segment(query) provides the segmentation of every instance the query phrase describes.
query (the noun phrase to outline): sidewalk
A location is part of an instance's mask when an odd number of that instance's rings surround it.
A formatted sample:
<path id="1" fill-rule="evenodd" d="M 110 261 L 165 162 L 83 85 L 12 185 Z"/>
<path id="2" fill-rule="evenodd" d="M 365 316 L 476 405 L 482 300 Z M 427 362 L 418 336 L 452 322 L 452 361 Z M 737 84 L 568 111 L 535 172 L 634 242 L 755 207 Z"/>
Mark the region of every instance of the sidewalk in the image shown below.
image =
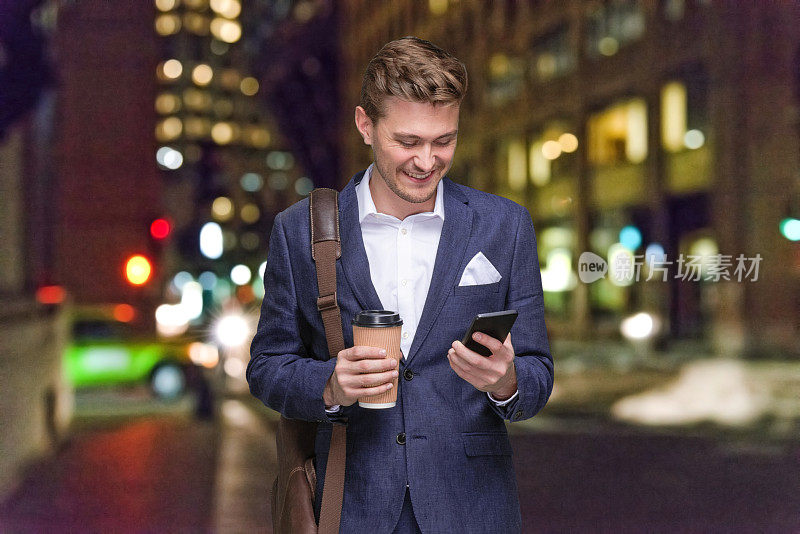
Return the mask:
<path id="1" fill-rule="evenodd" d="M 217 458 L 214 513 L 212 520 L 213 532 L 218 534 L 237 533 L 272 533 L 269 501 L 271 488 L 277 472 L 274 432 L 276 416 L 272 417 L 266 408 L 260 409 L 252 399 L 243 396 L 222 399 L 219 415 L 220 446 Z"/>

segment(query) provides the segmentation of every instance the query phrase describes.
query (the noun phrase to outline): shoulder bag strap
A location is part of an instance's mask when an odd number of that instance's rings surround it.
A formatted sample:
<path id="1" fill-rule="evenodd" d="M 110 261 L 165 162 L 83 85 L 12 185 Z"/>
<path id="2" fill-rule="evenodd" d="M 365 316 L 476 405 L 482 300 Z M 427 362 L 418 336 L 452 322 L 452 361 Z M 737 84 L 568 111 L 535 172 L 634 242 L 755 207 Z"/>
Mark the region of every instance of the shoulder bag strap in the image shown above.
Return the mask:
<path id="1" fill-rule="evenodd" d="M 336 259 L 341 256 L 338 209 L 338 192 L 332 189 L 319 188 L 312 191 L 310 195 L 311 241 L 312 257 L 316 265 L 319 294 L 317 306 L 322 316 L 330 358 L 335 357 L 345 348 L 341 320 L 336 291 Z M 319 525 L 319 534 L 338 534 L 342 509 L 344 482 L 346 438 L 346 425 L 334 424 L 330 445 L 323 491 Z"/>

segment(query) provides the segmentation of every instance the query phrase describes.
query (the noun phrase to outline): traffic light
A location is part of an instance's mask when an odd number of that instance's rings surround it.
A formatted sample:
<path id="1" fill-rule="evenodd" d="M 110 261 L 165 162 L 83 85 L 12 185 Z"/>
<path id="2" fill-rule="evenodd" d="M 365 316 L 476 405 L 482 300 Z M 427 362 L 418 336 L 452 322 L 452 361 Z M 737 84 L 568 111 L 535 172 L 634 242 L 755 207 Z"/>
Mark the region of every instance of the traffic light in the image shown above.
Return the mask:
<path id="1" fill-rule="evenodd" d="M 169 236 L 172 230 L 172 226 L 168 220 L 164 218 L 158 218 L 153 220 L 150 226 L 150 234 L 152 238 L 159 241 L 164 240 Z"/>
<path id="2" fill-rule="evenodd" d="M 125 266 L 125 275 L 127 280 L 131 285 L 138 286 L 142 286 L 150 280 L 152 272 L 152 264 L 148 258 L 139 254 L 130 256 L 126 261 Z"/>

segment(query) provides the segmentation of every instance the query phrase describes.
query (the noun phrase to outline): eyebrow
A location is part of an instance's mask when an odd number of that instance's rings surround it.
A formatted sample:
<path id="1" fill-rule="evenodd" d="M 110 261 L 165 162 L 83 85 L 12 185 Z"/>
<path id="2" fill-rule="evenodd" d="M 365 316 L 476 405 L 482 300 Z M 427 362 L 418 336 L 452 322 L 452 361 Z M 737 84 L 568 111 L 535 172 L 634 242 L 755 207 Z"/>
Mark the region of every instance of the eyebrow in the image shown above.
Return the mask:
<path id="1" fill-rule="evenodd" d="M 393 135 L 395 138 L 399 138 L 413 140 L 420 140 L 421 138 L 415 134 L 400 132 Z M 438 136 L 435 140 L 437 140 L 449 137 L 453 137 L 457 135 L 458 131 L 459 130 L 455 130 Z"/>

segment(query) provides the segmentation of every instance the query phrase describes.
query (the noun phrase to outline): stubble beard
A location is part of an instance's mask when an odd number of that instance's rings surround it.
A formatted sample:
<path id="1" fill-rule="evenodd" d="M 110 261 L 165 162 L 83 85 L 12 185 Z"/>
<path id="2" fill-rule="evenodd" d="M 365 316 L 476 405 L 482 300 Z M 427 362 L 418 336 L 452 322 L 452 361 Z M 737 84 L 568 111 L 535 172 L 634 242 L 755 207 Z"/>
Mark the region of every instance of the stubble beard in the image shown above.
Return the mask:
<path id="1" fill-rule="evenodd" d="M 426 196 L 423 197 L 413 196 L 408 191 L 404 191 L 399 185 L 397 181 L 388 179 L 387 178 L 384 172 L 378 169 L 382 179 L 389 189 L 397 196 L 403 200 L 410 203 L 419 204 L 427 202 L 435 196 L 437 190 L 438 180 L 429 192 L 419 191 Z M 438 172 L 439 168 L 438 167 L 432 172 Z"/>

